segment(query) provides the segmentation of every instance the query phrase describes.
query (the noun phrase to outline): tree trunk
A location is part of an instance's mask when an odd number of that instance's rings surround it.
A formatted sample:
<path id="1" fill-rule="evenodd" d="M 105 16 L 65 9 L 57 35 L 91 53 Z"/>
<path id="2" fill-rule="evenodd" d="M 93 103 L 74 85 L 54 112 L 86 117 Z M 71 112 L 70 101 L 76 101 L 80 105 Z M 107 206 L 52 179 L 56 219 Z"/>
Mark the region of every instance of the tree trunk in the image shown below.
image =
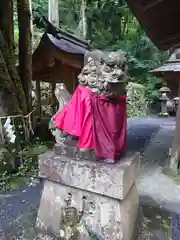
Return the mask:
<path id="1" fill-rule="evenodd" d="M 26 98 L 27 108 L 29 113 L 32 109 L 32 94 L 31 96 L 32 88 L 32 40 L 31 25 L 31 21 L 30 0 L 17 0 L 18 13 L 19 33 L 19 74 Z"/>
<path id="2" fill-rule="evenodd" d="M 4 37 L 5 38 L 9 48 L 12 50 L 13 38 L 14 40 L 13 33 L 13 0 L 3 0 L 1 1 L 0 10 L 0 17 L 1 15 L 0 27 Z"/>
<path id="3" fill-rule="evenodd" d="M 92 40 L 92 15 L 88 13 L 87 16 L 87 39 L 90 43 Z"/>
<path id="4" fill-rule="evenodd" d="M 4 55 L 6 56 L 5 51 L 8 51 L 1 47 L 3 46 L 2 42 L 3 38 L 2 33 L 0 28 L 0 116 L 16 114 L 19 114 L 23 112 L 21 111 L 17 97 L 17 93 L 16 88 L 13 82 L 10 74 L 8 70 L 7 63 L 5 58 Z"/>
<path id="5" fill-rule="evenodd" d="M 58 0 L 49 0 L 48 3 L 48 20 L 57 28 L 59 28 L 59 11 L 58 4 Z"/>
<path id="6" fill-rule="evenodd" d="M 100 10 L 102 5 L 102 0 L 98 0 L 98 4 L 97 5 Z"/>
<path id="7" fill-rule="evenodd" d="M 21 82 L 16 70 L 15 63 L 13 56 L 13 51 L 12 47 L 13 41 L 13 9 L 12 0 L 4 0 L 0 6 L 0 14 L 1 18 L 0 25 L 0 107 L 0 115 L 9 115 L 26 112 L 26 105 L 24 92 L 22 87 Z"/>
<path id="8" fill-rule="evenodd" d="M 58 0 L 49 0 L 48 3 L 48 18 L 49 22 L 53 24 L 56 28 L 59 28 L 59 15 Z M 52 112 L 54 115 L 55 111 L 56 101 L 56 97 L 54 92 L 56 87 L 56 85 L 57 84 L 53 83 L 51 85 L 51 99 L 52 97 L 51 106 Z"/>

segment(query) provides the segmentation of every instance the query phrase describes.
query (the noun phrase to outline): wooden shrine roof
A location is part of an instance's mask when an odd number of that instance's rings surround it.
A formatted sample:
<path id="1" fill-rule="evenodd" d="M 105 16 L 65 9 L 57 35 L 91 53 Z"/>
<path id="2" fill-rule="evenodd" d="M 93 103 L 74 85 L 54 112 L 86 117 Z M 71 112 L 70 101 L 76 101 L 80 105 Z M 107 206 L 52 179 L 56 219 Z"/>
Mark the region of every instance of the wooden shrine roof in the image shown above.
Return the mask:
<path id="1" fill-rule="evenodd" d="M 61 76 L 65 77 L 65 71 L 68 79 L 69 75 L 68 71 L 72 72 L 73 77 L 75 77 L 84 64 L 84 54 L 92 48 L 89 43 L 82 40 L 60 29 L 56 29 L 52 24 L 47 21 L 48 26 L 46 31 L 41 38 L 40 42 L 38 46 L 35 50 L 32 57 L 33 75 L 33 80 L 40 80 L 50 82 L 57 82 L 57 79 L 53 79 L 55 75 L 59 76 L 59 81 L 62 81 Z"/>
<path id="2" fill-rule="evenodd" d="M 84 58 L 84 54 L 89 50 L 89 46 L 87 45 L 82 44 L 78 42 L 78 43 L 63 36 L 58 35 L 58 36 L 53 35 L 49 33 L 44 33 L 38 46 L 34 52 L 32 58 L 33 56 L 33 61 L 39 61 L 37 60 L 45 61 L 49 60 L 44 58 L 44 56 L 42 60 L 41 57 L 45 51 L 46 53 L 48 52 L 52 53 L 51 51 L 55 50 L 54 51 L 54 53 L 59 54 L 60 59 L 62 55 L 62 62 L 63 60 L 63 59 L 66 54 L 70 56 L 71 56 L 72 62 L 74 61 L 72 60 L 79 62 L 83 62 Z"/>
<path id="3" fill-rule="evenodd" d="M 166 61 L 163 65 L 158 68 L 155 69 L 151 71 L 150 72 L 154 75 L 158 77 L 162 77 L 164 74 L 165 73 L 180 73 L 180 48 L 176 48 L 178 49 L 175 49 L 173 53 L 171 55 L 169 59 L 169 60 Z"/>
<path id="4" fill-rule="evenodd" d="M 128 5 L 146 32 L 149 37 L 160 50 L 167 50 L 176 45 L 180 43 L 180 23 L 179 19 L 180 13 L 180 0 L 126 0 Z"/>

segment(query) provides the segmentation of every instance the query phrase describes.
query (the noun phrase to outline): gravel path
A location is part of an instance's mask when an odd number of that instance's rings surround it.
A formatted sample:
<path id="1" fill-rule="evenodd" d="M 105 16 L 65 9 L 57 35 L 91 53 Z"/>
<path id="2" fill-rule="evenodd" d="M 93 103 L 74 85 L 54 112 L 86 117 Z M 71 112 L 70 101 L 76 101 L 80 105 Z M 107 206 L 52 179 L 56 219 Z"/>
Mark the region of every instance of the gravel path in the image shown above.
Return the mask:
<path id="1" fill-rule="evenodd" d="M 38 206 L 41 194 L 42 187 L 42 183 L 40 183 L 33 187 L 31 187 L 27 186 L 18 190 L 11 191 L 6 194 L 1 194 L 0 197 L 0 230 L 6 230 L 10 224 L 12 224 L 16 219 L 21 218 L 22 215 L 32 208 L 36 208 Z"/>
<path id="2" fill-rule="evenodd" d="M 166 190 L 169 194 L 167 198 L 169 202 L 170 194 L 169 189 L 173 187 L 171 180 L 165 176 L 161 174 L 161 166 L 168 163 L 164 160 L 167 159 L 167 155 L 169 147 L 171 147 L 173 130 L 175 125 L 175 118 L 169 118 L 165 119 L 156 117 L 145 117 L 143 118 L 138 118 L 128 119 L 128 128 L 127 137 L 128 151 L 139 151 L 144 155 L 143 161 L 141 167 L 141 176 L 138 182 L 138 187 L 140 194 L 142 197 L 142 201 L 149 202 L 150 196 L 151 194 L 151 201 L 153 197 L 153 203 L 161 204 L 163 200 L 163 195 Z M 0 232 L 8 229 L 9 225 L 27 213 L 30 208 L 34 209 L 38 206 L 40 198 L 42 187 L 42 182 L 33 187 L 26 187 L 19 190 L 9 192 L 6 194 L 0 194 Z M 163 185 L 169 186 L 168 190 L 167 187 L 163 189 L 160 199 L 159 198 L 159 188 L 158 184 Z M 176 191 L 174 190 L 173 194 L 178 195 L 177 199 L 180 204 L 180 193 L 177 194 L 177 188 Z M 153 181 L 157 181 L 156 188 L 153 187 Z M 157 179 L 159 179 L 164 179 L 161 181 Z M 146 192 L 143 190 L 146 189 Z"/>
<path id="3" fill-rule="evenodd" d="M 141 163 L 141 174 L 137 182 L 137 184 L 141 202 L 142 203 L 157 207 L 163 208 L 171 212 L 178 213 L 180 212 L 180 185 L 175 184 L 175 182 L 170 178 L 162 173 L 162 167 L 169 166 L 169 160 L 168 156 L 169 152 L 169 148 L 171 147 L 173 138 L 173 134 L 175 127 L 175 119 L 173 118 L 162 119 L 158 118 L 158 119 L 152 117 L 148 118 L 135 119 L 129 119 L 128 135 L 129 149 L 133 148 L 134 151 L 138 151 L 139 148 L 143 157 Z"/>

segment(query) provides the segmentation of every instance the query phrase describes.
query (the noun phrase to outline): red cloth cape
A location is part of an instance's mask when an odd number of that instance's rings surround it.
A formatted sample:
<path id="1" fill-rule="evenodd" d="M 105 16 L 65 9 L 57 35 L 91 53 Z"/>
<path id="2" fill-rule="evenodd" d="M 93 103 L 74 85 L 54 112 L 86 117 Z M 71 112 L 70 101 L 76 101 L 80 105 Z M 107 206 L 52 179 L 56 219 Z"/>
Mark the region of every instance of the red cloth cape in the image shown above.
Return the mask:
<path id="1" fill-rule="evenodd" d="M 91 99 L 92 91 L 89 89 L 79 84 L 72 96 L 68 104 L 65 105 L 64 108 L 55 114 L 52 119 L 55 124 L 57 128 L 61 129 L 62 131 L 71 135 L 79 137 L 78 143 L 78 147 L 81 148 L 88 148 L 93 149 L 92 123 L 91 104 Z"/>
<path id="2" fill-rule="evenodd" d="M 111 100 L 103 95 L 99 95 L 93 92 L 89 89 L 81 85 L 79 85 L 76 89 L 69 102 L 69 103 L 65 105 L 63 109 L 56 113 L 52 118 L 57 128 L 61 129 L 62 131 L 77 137 L 79 138 L 78 143 L 78 148 L 87 148 L 94 149 L 97 157 L 101 158 L 105 158 L 116 159 L 121 153 L 124 149 L 126 140 L 126 98 L 124 95 L 117 100 Z"/>
<path id="3" fill-rule="evenodd" d="M 93 126 L 93 137 L 94 149 L 97 157 L 104 158 L 113 159 L 117 159 L 121 154 L 125 147 L 126 139 L 126 100 L 125 96 L 122 96 L 118 99 L 111 100 L 103 95 L 93 94 L 91 99 Z"/>

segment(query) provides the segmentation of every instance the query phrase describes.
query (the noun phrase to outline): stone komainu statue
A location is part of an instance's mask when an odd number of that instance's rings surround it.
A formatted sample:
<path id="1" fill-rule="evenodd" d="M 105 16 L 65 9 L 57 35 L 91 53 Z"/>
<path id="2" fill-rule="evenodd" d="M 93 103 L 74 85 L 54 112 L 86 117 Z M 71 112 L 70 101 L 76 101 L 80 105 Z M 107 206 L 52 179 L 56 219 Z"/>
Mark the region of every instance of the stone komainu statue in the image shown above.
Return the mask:
<path id="1" fill-rule="evenodd" d="M 126 133 L 126 108 L 125 85 L 127 81 L 127 54 L 121 51 L 113 52 L 103 52 L 98 50 L 94 50 L 85 54 L 84 61 L 84 66 L 78 77 L 79 84 L 68 103 L 62 108 L 62 102 L 66 102 L 63 98 L 60 92 L 64 91 L 61 83 L 61 91 L 56 89 L 56 93 L 60 96 L 58 99 L 60 107 L 59 111 L 51 118 L 56 128 L 56 134 L 54 134 L 59 145 L 66 144 L 71 145 L 71 140 L 72 138 L 77 140 L 77 148 L 81 151 L 90 150 L 95 153 L 96 159 L 110 162 L 114 162 L 119 158 L 125 147 Z M 68 143 L 65 141 L 69 139 Z"/>
<path id="2" fill-rule="evenodd" d="M 81 73 L 78 77 L 79 83 L 90 88 L 94 92 L 98 94 L 113 95 L 123 95 L 125 87 L 124 89 L 124 84 L 126 83 L 127 79 L 127 55 L 126 53 L 121 51 L 113 52 L 102 52 L 98 50 L 93 50 L 95 51 L 89 52 L 85 55 L 85 63 Z"/>

